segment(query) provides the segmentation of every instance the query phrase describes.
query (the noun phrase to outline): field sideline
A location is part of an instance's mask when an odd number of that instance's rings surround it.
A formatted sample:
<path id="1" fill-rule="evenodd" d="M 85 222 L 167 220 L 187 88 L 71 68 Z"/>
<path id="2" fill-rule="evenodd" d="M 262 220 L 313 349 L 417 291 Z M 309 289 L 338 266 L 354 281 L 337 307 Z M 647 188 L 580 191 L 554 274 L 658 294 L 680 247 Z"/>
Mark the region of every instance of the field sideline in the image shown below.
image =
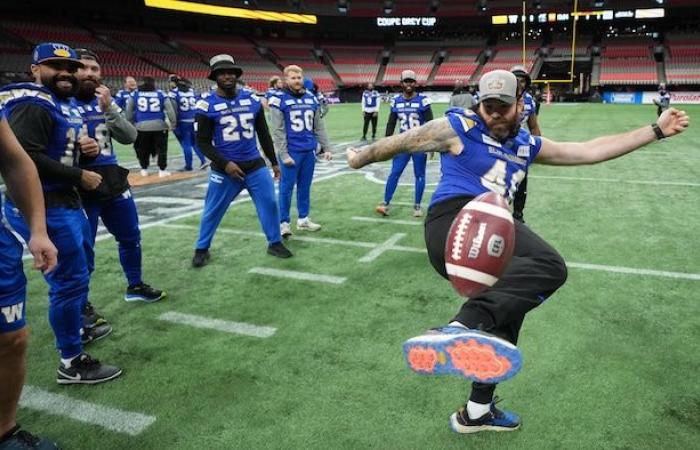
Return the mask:
<path id="1" fill-rule="evenodd" d="M 318 234 L 295 233 L 288 243 L 296 257 L 282 261 L 265 255 L 265 244 L 251 203 L 244 197 L 233 203 L 213 243 L 211 265 L 195 271 L 190 264 L 206 182 L 205 175 L 183 183 L 135 188 L 142 216 L 145 281 L 168 291 L 168 299 L 150 306 L 123 302 L 124 279 L 113 239 L 97 242 L 97 270 L 91 283 L 91 301 L 112 322 L 114 334 L 86 348 L 94 357 L 123 367 L 123 377 L 105 385 L 60 387 L 54 382 L 57 357 L 47 320 L 46 285 L 26 264 L 29 281 L 28 318 L 31 328 L 27 383 L 18 422 L 69 449 L 307 449 L 445 449 L 694 448 L 700 438 L 700 384 L 696 381 L 700 368 L 700 254 L 698 198 L 700 194 L 700 126 L 700 106 L 690 106 L 691 129 L 683 135 L 602 165 L 570 168 L 533 166 L 525 217 L 528 224 L 560 251 L 570 265 L 567 285 L 526 319 L 519 344 L 525 359 L 523 372 L 497 389 L 503 406 L 522 415 L 524 428 L 517 432 L 460 436 L 449 431 L 448 416 L 466 400 L 468 384 L 457 379 L 417 377 L 403 365 L 401 342 L 431 327 L 446 323 L 462 304 L 450 286 L 427 263 L 420 220 L 411 217 L 412 169 L 408 167 L 389 220 L 377 221 L 372 208 L 382 199 L 389 163 L 375 164 L 358 173 L 344 168 L 342 148 L 360 139 L 362 121 L 359 104 L 333 105 L 325 122 L 332 141 L 338 145 L 335 163 L 318 163 L 318 178 L 312 189 L 312 218 L 325 226 Z M 635 128 L 655 120 L 654 106 L 590 105 L 543 105 L 539 119 L 544 135 L 555 140 L 582 140 Z M 428 191 L 438 182 L 439 163 L 429 162 Z M 133 149 L 119 146 L 121 163 L 134 163 Z M 389 107 L 382 105 L 377 135 L 383 136 Z M 170 155 L 179 156 L 180 146 L 171 138 Z M 444 112 L 444 105 L 435 105 L 436 118 Z"/>

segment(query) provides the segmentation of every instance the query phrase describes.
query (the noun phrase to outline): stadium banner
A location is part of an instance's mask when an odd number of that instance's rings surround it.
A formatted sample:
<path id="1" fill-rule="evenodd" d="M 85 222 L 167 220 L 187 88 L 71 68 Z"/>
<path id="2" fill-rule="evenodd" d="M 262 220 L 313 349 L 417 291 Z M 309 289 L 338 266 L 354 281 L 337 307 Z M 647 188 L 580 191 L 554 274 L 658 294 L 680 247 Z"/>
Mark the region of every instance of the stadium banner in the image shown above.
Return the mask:
<path id="1" fill-rule="evenodd" d="M 654 91 L 646 91 L 642 92 L 604 92 L 603 99 L 605 103 L 626 104 L 653 104 L 653 100 L 658 98 L 658 92 Z M 678 104 L 700 104 L 700 92 L 696 91 L 668 91 L 671 95 L 671 105 Z"/>

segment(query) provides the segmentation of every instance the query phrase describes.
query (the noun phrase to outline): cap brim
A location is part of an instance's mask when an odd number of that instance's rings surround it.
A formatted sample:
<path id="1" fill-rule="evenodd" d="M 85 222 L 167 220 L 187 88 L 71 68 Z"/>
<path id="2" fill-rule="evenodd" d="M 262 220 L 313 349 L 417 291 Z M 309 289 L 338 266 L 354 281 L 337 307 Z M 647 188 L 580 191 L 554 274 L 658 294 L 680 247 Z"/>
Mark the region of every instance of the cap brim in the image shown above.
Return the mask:
<path id="1" fill-rule="evenodd" d="M 407 79 L 402 79 L 401 82 L 416 82 L 416 80 L 412 78 L 405 78 Z"/>
<path id="2" fill-rule="evenodd" d="M 231 65 L 225 65 L 227 66 L 222 66 L 218 67 L 210 72 L 208 79 L 214 81 L 216 80 L 216 73 L 220 71 L 226 70 L 230 70 L 234 71 L 237 77 L 239 77 L 243 74 L 243 70 L 239 66 Z"/>
<path id="3" fill-rule="evenodd" d="M 517 99 L 516 97 L 508 96 L 510 95 L 494 94 L 487 94 L 480 96 L 479 103 L 480 101 L 480 103 L 486 100 L 493 99 L 498 100 L 504 103 L 511 104 L 512 104 L 516 103 Z"/>
<path id="4" fill-rule="evenodd" d="M 74 63 L 77 68 L 84 68 L 84 64 L 78 59 L 63 57 L 48 57 L 50 58 L 45 58 L 35 63 L 36 64 L 43 64 L 47 62 L 54 61 L 60 61 L 58 62 L 66 61 Z"/>

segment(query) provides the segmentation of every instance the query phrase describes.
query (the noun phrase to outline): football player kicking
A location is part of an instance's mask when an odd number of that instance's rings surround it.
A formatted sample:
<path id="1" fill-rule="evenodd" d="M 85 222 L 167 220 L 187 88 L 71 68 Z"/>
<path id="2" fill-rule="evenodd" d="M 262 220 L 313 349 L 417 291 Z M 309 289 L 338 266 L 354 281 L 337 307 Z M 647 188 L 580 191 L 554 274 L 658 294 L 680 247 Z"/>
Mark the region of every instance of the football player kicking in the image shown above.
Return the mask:
<path id="1" fill-rule="evenodd" d="M 587 142 L 558 142 L 535 136 L 520 128 L 519 117 L 523 107 L 522 96 L 515 76 L 508 71 L 496 70 L 482 76 L 479 84 L 481 99 L 476 112 L 456 108 L 448 110 L 445 117 L 406 132 L 357 149 L 347 149 L 349 167 L 360 168 L 373 162 L 387 160 L 401 153 L 441 152 L 442 175 L 429 207 L 425 225 L 425 237 L 429 258 L 436 271 L 447 279 L 444 251 L 447 235 L 454 218 L 465 204 L 478 195 L 488 191 L 496 192 L 510 201 L 532 162 L 554 165 L 581 165 L 598 163 L 622 156 L 657 140 L 681 133 L 688 127 L 689 119 L 684 111 L 669 109 L 654 123 L 626 133 L 596 138 Z M 567 269 L 564 260 L 553 248 L 521 222 L 515 221 L 515 247 L 512 259 L 500 279 L 490 288 L 466 301 L 448 325 L 408 340 L 403 347 L 410 368 L 418 373 L 459 375 L 472 381 L 471 394 L 465 406 L 450 417 L 451 428 L 458 433 L 471 433 L 484 430 L 509 431 L 520 427 L 520 418 L 514 413 L 497 409 L 493 395 L 497 383 L 514 376 L 521 367 L 521 355 L 516 345 L 525 314 L 554 294 L 567 278 Z"/>
<path id="2" fill-rule="evenodd" d="M 44 193 L 48 235 L 59 251 L 56 269 L 43 275 L 49 286 L 49 321 L 54 332 L 61 361 L 57 371 L 57 383 L 62 384 L 94 384 L 109 381 L 121 375 L 122 369 L 101 363 L 83 352 L 83 345 L 105 334 L 98 328 L 83 328 L 82 311 L 87 302 L 90 276 L 87 253 L 91 251 L 89 225 L 76 187 L 94 191 L 102 183 L 102 176 L 95 172 L 74 166 L 78 154 L 77 147 L 85 155 L 97 155 L 99 146 L 95 139 L 82 135 L 83 120 L 73 98 L 77 88 L 76 71 L 83 65 L 72 48 L 60 43 L 41 43 L 34 48 L 31 70 L 36 82 L 4 86 L 0 91 L 0 99 L 4 105 L 9 124 L 22 146 L 32 159 L 38 171 Z M 10 224 L 28 243 L 33 235 L 27 221 L 9 197 L 4 205 L 5 216 Z"/>
<path id="3" fill-rule="evenodd" d="M 26 279 L 23 272 L 22 255 L 22 245 L 4 225 L 0 223 L 0 387 L 0 448 L 43 449 L 48 450 L 57 449 L 56 445 L 20 428 L 16 421 L 16 412 L 26 373 L 25 358 L 29 334 L 26 326 Z M 32 235 L 27 247 L 34 257 L 34 268 L 46 273 L 53 270 L 57 262 L 57 250 L 47 236 L 44 199 L 36 167 L 15 137 L 3 116 L 2 107 L 0 104 L 0 172 L 10 194 L 21 213 L 27 220 Z M 0 222 L 3 214 L 0 209 Z"/>
<path id="4" fill-rule="evenodd" d="M 207 264 L 210 258 L 209 248 L 215 232 L 230 204 L 243 189 L 247 189 L 255 205 L 260 222 L 268 242 L 268 254 L 282 258 L 292 257 L 292 253 L 282 244 L 279 223 L 279 213 L 276 201 L 273 180 L 258 149 L 256 137 L 271 164 L 275 178 L 279 177 L 279 169 L 261 103 L 257 96 L 250 90 L 237 88 L 237 81 L 243 72 L 230 55 L 221 54 L 211 58 L 209 79 L 217 82 L 217 89 L 208 97 L 199 101 L 196 107 L 197 141 L 201 150 L 211 161 L 209 181 L 195 252 L 192 262 L 193 267 L 201 267 Z"/>
<path id="5" fill-rule="evenodd" d="M 268 100 L 274 145 L 282 162 L 279 192 L 280 220 L 280 228 L 283 238 L 292 235 L 290 223 L 290 211 L 293 191 L 295 186 L 297 190 L 297 207 L 298 211 L 297 230 L 317 231 L 322 227 L 309 219 L 310 207 L 310 194 L 316 160 L 316 151 L 319 144 L 326 161 L 330 160 L 332 155 L 321 113 L 321 105 L 312 90 L 304 87 L 304 81 L 302 69 L 294 64 L 284 68 L 285 88 L 272 94 Z"/>
<path id="6" fill-rule="evenodd" d="M 93 171 L 102 175 L 102 182 L 98 188 L 92 191 L 80 189 L 80 193 L 90 226 L 91 249 L 88 253 L 88 266 L 91 274 L 94 270 L 94 247 L 99 217 L 118 243 L 120 262 L 127 280 L 127 286 L 124 299 L 129 302 L 133 301 L 154 302 L 163 299 L 166 295 L 163 291 L 153 288 L 142 281 L 142 255 L 138 213 L 127 178 L 128 170 L 119 166 L 112 144 L 112 137 L 122 144 L 132 144 L 137 136 L 137 129 L 123 117 L 120 109 L 112 99 L 109 89 L 101 83 L 101 68 L 97 54 L 85 49 L 78 49 L 77 54 L 84 66 L 77 71 L 78 87 L 76 102 L 87 129 L 88 136 L 95 139 L 99 145 L 99 152 L 94 156 L 80 155 L 79 166 Z M 94 309 L 88 304 L 88 310 L 83 312 L 88 318 L 87 323 L 99 325 L 100 317 L 95 315 Z"/>
<path id="7" fill-rule="evenodd" d="M 402 94 L 396 95 L 391 102 L 391 110 L 386 129 L 385 137 L 393 135 L 398 120 L 400 127 L 399 133 L 403 133 L 433 120 L 433 114 L 430 104 L 430 99 L 415 91 L 416 83 L 416 73 L 411 70 L 404 70 L 401 74 L 401 82 Z M 424 214 L 421 205 L 426 182 L 426 173 L 427 155 L 423 153 L 400 153 L 393 158 L 391 171 L 386 183 L 384 201 L 375 208 L 376 212 L 384 216 L 389 214 L 390 203 L 397 187 L 400 178 L 409 161 L 413 161 L 415 184 L 414 206 L 413 217 L 420 217 Z"/>

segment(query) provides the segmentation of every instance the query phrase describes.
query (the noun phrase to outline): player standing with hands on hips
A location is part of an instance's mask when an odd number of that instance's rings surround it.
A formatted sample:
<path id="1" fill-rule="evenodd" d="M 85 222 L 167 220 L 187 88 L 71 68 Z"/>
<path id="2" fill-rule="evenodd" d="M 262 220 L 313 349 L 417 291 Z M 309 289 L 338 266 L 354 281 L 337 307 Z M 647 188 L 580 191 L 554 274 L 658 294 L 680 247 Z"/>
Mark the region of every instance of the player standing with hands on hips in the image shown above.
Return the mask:
<path id="1" fill-rule="evenodd" d="M 431 264 L 440 275 L 447 279 L 444 251 L 448 232 L 456 215 L 473 198 L 487 191 L 497 192 L 511 202 L 520 182 L 533 162 L 552 165 L 582 165 L 598 163 L 622 156 L 659 139 L 667 138 L 683 132 L 690 123 L 685 112 L 672 109 L 666 111 L 652 124 L 624 133 L 596 138 L 586 142 L 558 142 L 532 135 L 520 127 L 519 119 L 523 107 L 522 96 L 515 75 L 503 70 L 495 70 L 482 76 L 479 84 L 481 96 L 477 111 L 449 109 L 445 118 L 434 120 L 425 125 L 357 149 L 347 149 L 348 165 L 357 169 L 374 162 L 387 160 L 401 153 L 409 154 L 441 151 L 441 177 L 429 207 L 425 225 L 425 240 Z M 515 220 L 515 246 L 513 256 L 500 279 L 491 287 L 466 301 L 448 325 L 409 340 L 403 345 L 409 365 L 415 372 L 459 375 L 472 381 L 472 390 L 466 405 L 450 416 L 450 425 L 457 433 L 471 433 L 485 430 L 508 431 L 520 428 L 520 418 L 515 414 L 495 407 L 494 393 L 497 383 L 516 375 L 517 369 L 497 374 L 480 372 L 469 367 L 485 366 L 520 368 L 520 353 L 516 346 L 525 314 L 553 295 L 566 280 L 567 270 L 564 260 L 553 248 L 521 222 Z M 469 340 L 483 351 L 469 354 L 459 347 Z M 435 359 L 420 359 L 427 354 L 435 355 Z M 486 359 L 472 360 L 475 353 Z"/>

